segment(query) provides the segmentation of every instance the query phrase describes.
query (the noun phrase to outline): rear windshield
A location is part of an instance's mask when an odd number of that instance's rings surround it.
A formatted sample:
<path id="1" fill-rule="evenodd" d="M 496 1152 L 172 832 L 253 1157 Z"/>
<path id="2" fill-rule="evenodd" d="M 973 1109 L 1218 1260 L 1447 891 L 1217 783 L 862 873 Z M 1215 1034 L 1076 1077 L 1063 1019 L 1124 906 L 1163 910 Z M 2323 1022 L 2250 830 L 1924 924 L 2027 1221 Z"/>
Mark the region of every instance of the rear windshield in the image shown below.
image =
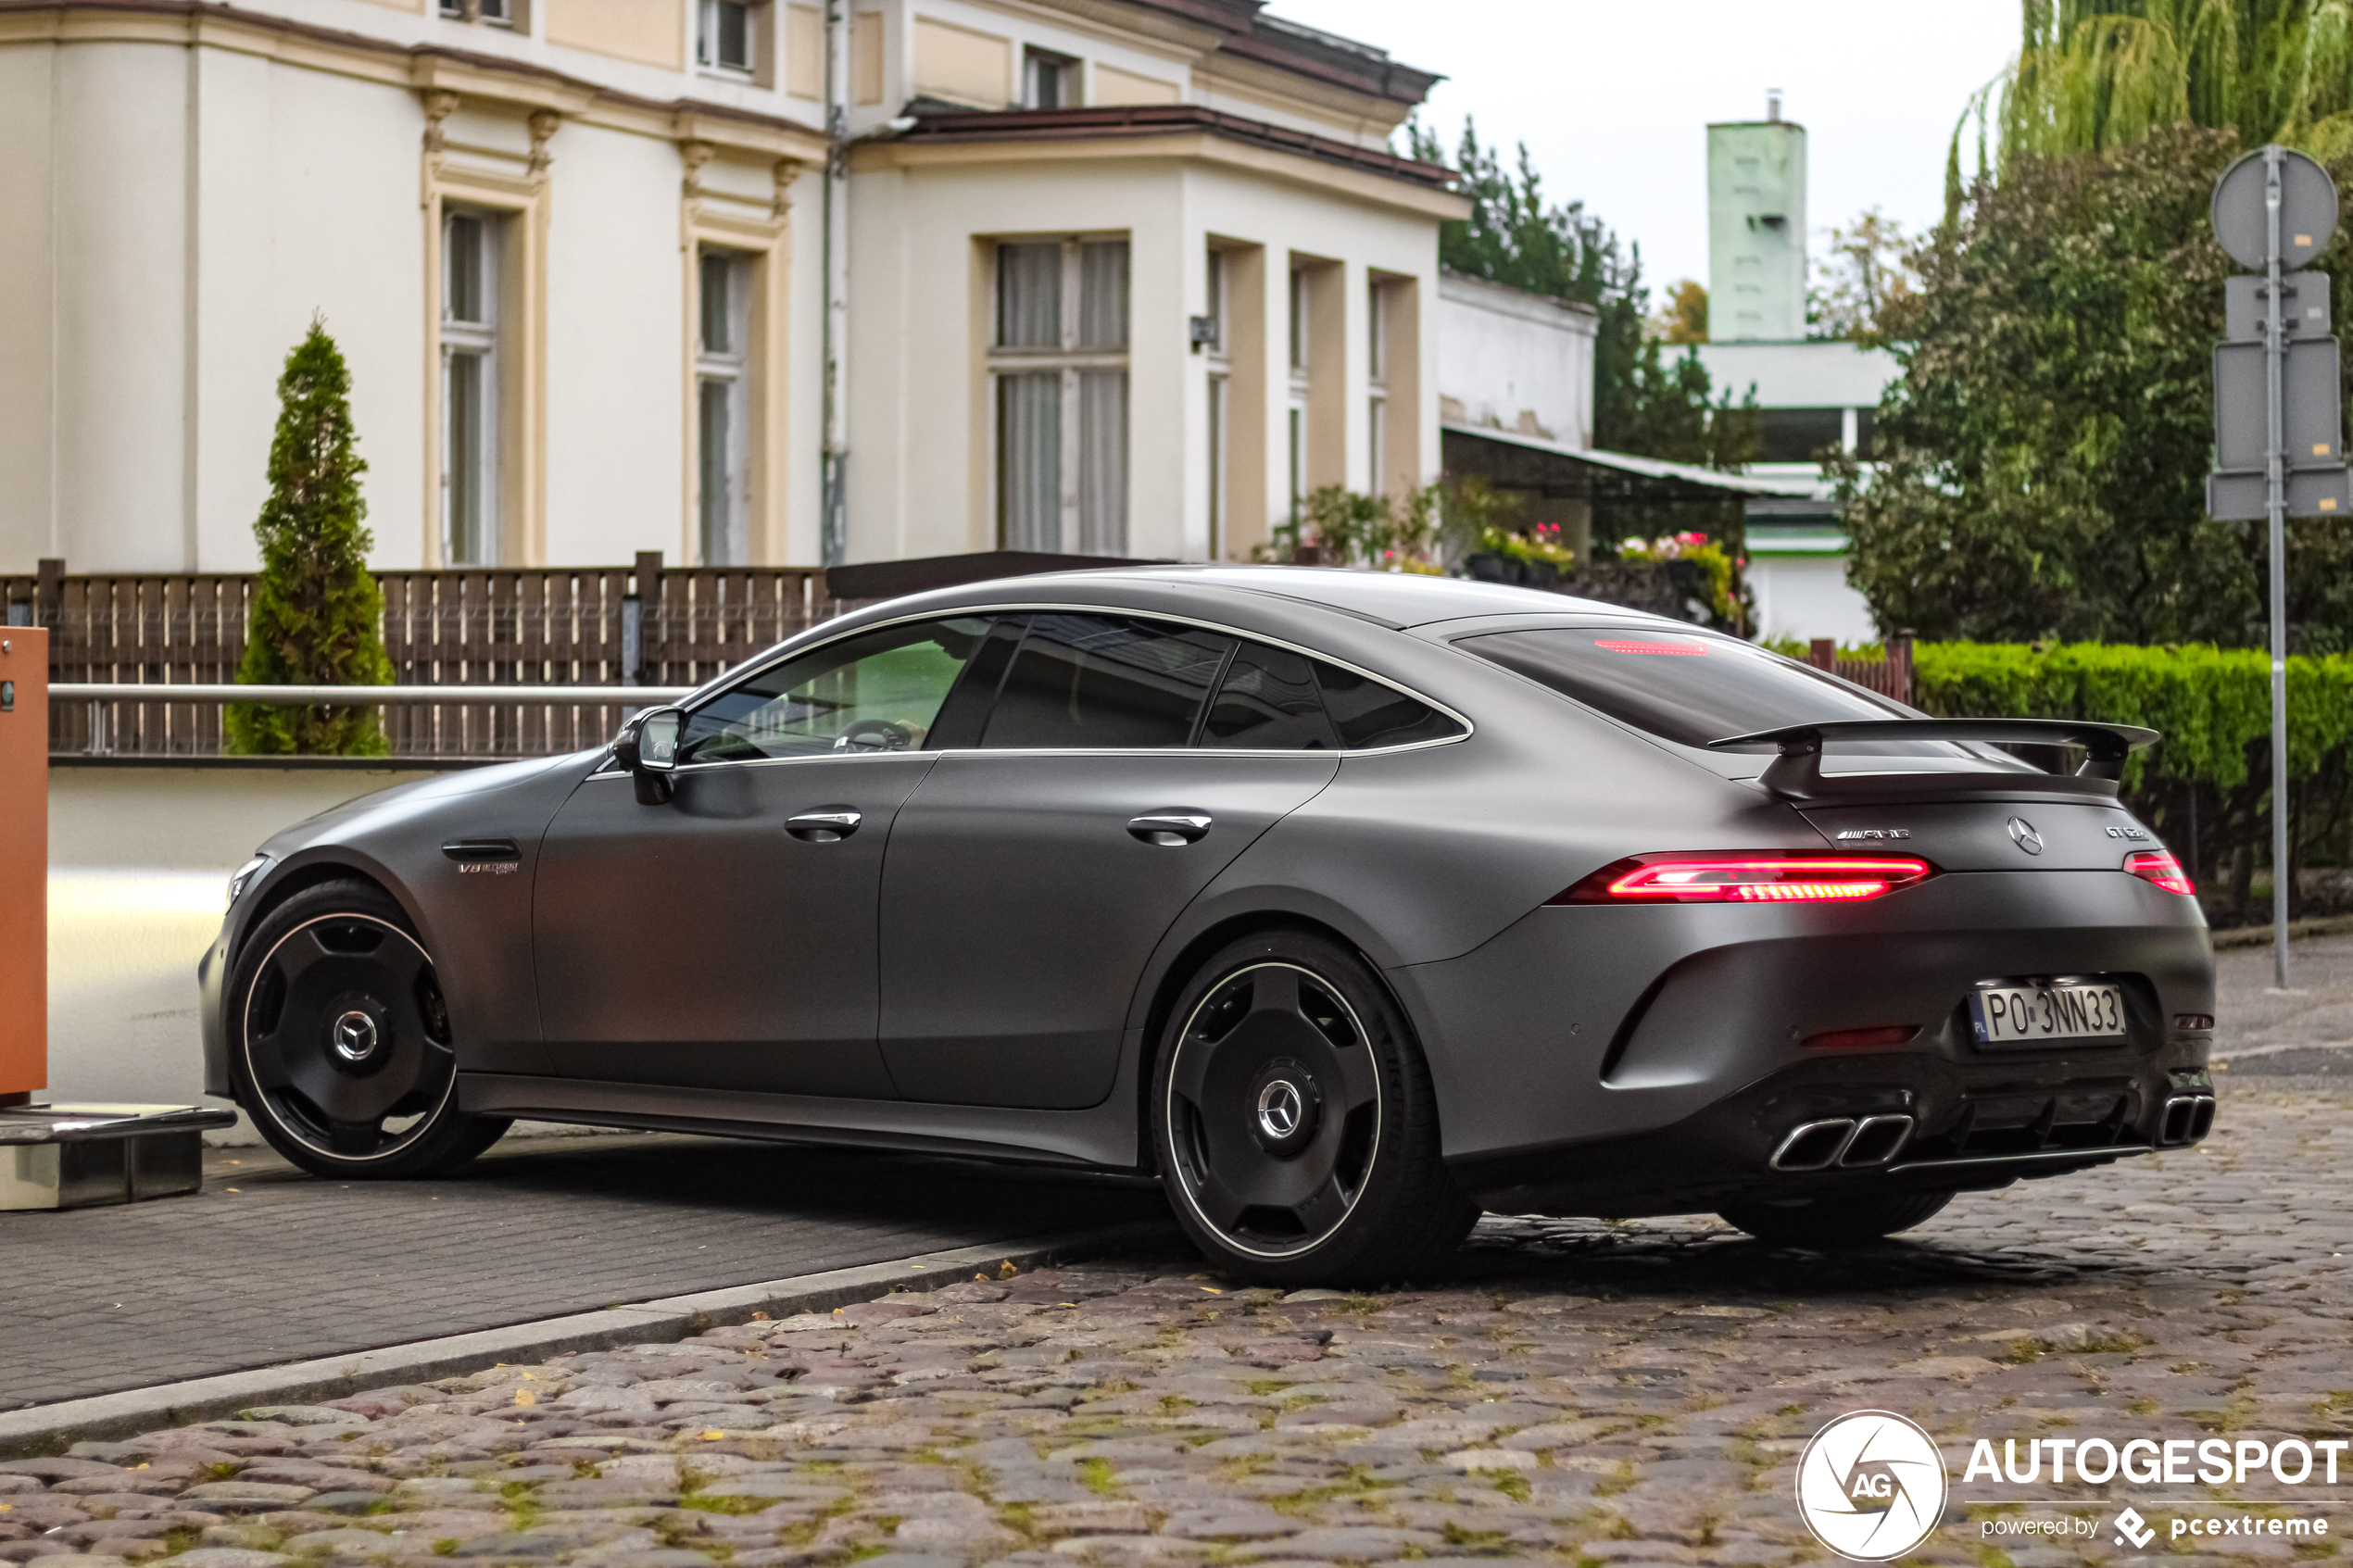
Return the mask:
<path id="1" fill-rule="evenodd" d="M 1812 669 L 1730 638 L 1618 628 L 1556 628 L 1491 633 L 1460 639 L 1455 646 L 1520 673 L 1622 721 L 1671 741 L 1696 747 L 1730 736 L 1808 722 L 1909 717 L 1906 710 Z"/>

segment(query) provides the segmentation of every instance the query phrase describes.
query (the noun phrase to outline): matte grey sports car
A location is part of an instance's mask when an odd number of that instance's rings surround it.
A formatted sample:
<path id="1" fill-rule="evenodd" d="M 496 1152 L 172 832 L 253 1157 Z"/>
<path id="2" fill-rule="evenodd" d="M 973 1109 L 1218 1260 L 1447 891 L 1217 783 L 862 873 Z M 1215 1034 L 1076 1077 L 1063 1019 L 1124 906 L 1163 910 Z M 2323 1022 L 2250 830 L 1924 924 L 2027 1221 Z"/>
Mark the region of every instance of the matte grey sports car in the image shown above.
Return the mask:
<path id="1" fill-rule="evenodd" d="M 2213 1116 L 2211 944 L 2181 869 L 2116 797 L 2125 755 L 2153 734 L 2096 724 L 1936 721 L 1727 635 L 1552 594 L 1442 580 L 1297 568 L 1100 570 L 993 582 L 890 601 L 818 626 L 633 724 L 606 750 L 464 771 L 359 799 L 275 836 L 233 882 L 224 928 L 202 965 L 208 1088 L 235 1096 L 281 1153 L 321 1174 L 411 1176 L 462 1163 L 519 1117 L 996 1157 L 1158 1175 L 1180 1221 L 1207 1254 L 1239 1276 L 1280 1284 L 1407 1278 L 1457 1244 L 1481 1208 L 1609 1217 L 1714 1210 L 1762 1238 L 1824 1246 L 1875 1238 L 1924 1220 L 1957 1192 L 2079 1170 L 2206 1135 Z M 2044 771 L 1991 742 L 2064 746 L 2077 771 Z"/>

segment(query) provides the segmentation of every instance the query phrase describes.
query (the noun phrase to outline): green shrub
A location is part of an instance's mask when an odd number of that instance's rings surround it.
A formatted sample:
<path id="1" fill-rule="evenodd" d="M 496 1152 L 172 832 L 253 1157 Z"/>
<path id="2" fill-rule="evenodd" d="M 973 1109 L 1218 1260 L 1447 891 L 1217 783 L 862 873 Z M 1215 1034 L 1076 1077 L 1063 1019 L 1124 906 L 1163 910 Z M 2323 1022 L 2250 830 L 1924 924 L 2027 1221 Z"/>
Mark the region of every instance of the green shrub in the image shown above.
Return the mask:
<path id="1" fill-rule="evenodd" d="M 358 480 L 367 465 L 355 454 L 347 366 L 333 340 L 316 321 L 287 358 L 278 387 L 282 406 L 268 463 L 271 492 L 253 527 L 263 556 L 237 682 L 246 684 L 389 684 L 393 674 L 381 637 L 382 592 L 365 565 L 372 536 L 363 524 L 366 508 Z M 388 748 L 375 708 L 235 704 L 224 715 L 228 752 L 238 754 L 384 755 Z"/>

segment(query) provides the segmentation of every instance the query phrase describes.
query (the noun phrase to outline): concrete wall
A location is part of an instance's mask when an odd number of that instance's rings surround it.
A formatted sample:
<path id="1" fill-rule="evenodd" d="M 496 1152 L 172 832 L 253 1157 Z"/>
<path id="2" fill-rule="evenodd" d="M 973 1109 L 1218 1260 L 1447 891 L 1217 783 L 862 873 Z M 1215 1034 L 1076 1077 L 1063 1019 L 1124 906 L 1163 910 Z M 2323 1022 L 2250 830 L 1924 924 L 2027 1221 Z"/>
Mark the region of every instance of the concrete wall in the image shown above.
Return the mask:
<path id="1" fill-rule="evenodd" d="M 223 1103 L 204 1101 L 195 965 L 220 928 L 226 879 L 272 833 L 349 798 L 431 773 L 409 771 L 106 766 L 53 768 L 49 794 L 49 1085 L 53 1098 L 153 1103 Z"/>
<path id="2" fill-rule="evenodd" d="M 1444 421 L 1502 429 L 1583 449 L 1592 445 L 1593 363 L 1597 321 L 1594 312 L 1459 274 L 1446 273 L 1439 282 L 1439 391 Z"/>

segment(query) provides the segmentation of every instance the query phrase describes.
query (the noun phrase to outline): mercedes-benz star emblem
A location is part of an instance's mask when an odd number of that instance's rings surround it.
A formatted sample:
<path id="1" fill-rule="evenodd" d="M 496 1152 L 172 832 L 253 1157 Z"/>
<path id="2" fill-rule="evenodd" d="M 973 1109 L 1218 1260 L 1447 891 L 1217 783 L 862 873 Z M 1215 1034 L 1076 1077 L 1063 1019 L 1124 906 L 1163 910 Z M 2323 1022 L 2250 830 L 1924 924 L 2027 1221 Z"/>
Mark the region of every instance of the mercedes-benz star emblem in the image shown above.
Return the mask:
<path id="1" fill-rule="evenodd" d="M 1299 1089 L 1288 1081 L 1278 1079 L 1265 1085 L 1258 1096 L 1256 1112 L 1260 1127 L 1268 1137 L 1278 1140 L 1289 1137 L 1301 1124 L 1304 1102 Z"/>
<path id="2" fill-rule="evenodd" d="M 2045 846 L 2043 837 L 2032 823 L 2020 817 L 2012 816 L 2007 822 L 2007 834 L 2018 847 L 2030 855 L 2040 855 Z"/>
<path id="3" fill-rule="evenodd" d="M 368 1013 L 355 1009 L 343 1013 L 335 1019 L 331 1031 L 332 1046 L 336 1054 L 346 1061 L 356 1063 L 364 1061 L 372 1055 L 378 1046 L 379 1033 L 376 1022 Z"/>

